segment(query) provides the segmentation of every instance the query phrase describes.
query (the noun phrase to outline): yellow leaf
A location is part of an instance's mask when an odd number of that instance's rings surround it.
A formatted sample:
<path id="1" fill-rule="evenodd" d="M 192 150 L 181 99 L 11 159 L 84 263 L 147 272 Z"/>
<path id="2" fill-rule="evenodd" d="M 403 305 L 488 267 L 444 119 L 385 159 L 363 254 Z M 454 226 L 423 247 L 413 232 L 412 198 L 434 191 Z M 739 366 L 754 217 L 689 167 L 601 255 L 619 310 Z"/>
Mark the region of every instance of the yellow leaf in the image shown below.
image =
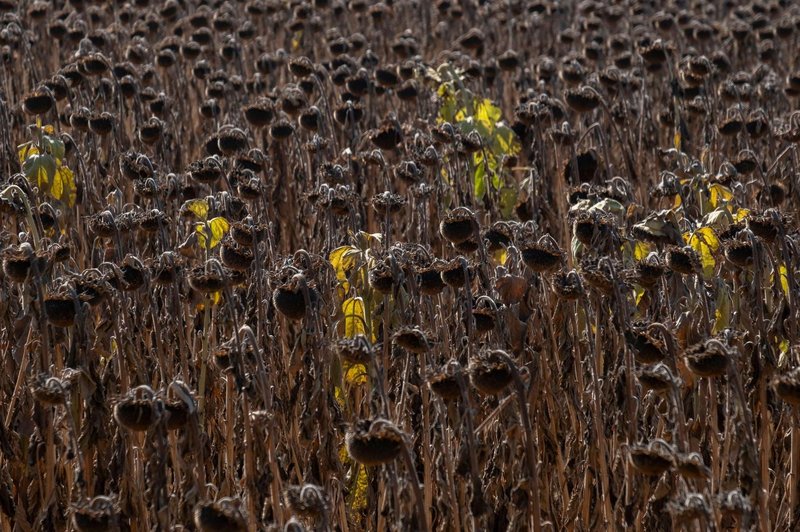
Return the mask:
<path id="1" fill-rule="evenodd" d="M 727 202 L 731 200 L 733 196 L 733 194 L 731 190 L 723 185 L 718 183 L 714 183 L 708 187 L 709 193 L 709 201 L 713 209 L 717 208 L 717 207 L 721 200 Z"/>
<path id="2" fill-rule="evenodd" d="M 750 214 L 750 210 L 745 208 L 739 208 L 733 215 L 734 220 L 738 222 L 744 219 Z"/>
<path id="3" fill-rule="evenodd" d="M 353 364 L 351 365 L 345 362 L 343 366 L 345 373 L 344 377 L 346 382 L 351 385 L 360 385 L 366 383 L 368 375 L 367 372 L 367 367 L 363 364 Z"/>
<path id="4" fill-rule="evenodd" d="M 789 290 L 789 284 L 787 266 L 783 263 L 781 263 L 778 268 L 780 285 L 782 290 L 784 294 L 788 296 Z"/>
<path id="5" fill-rule="evenodd" d="M 651 251 L 651 247 L 648 243 L 640 241 L 636 241 L 634 245 L 633 255 L 636 261 L 640 261 L 644 259 Z"/>
<path id="6" fill-rule="evenodd" d="M 641 287 L 637 286 L 634 289 L 635 305 L 638 307 L 640 304 L 643 297 L 645 293 L 645 289 Z"/>
<path id="7" fill-rule="evenodd" d="M 362 297 L 353 297 L 345 300 L 342 304 L 342 309 L 344 316 L 344 336 L 350 338 L 362 335 L 366 335 L 366 323 L 364 303 Z"/>
<path id="8" fill-rule="evenodd" d="M 230 226 L 227 220 L 223 217 L 216 217 L 207 222 L 196 224 L 195 228 L 200 246 L 208 250 L 215 248 L 220 242 L 228 230 Z"/>
<path id="9" fill-rule="evenodd" d="M 64 202 L 70 207 L 74 206 L 77 195 L 77 191 L 73 173 L 67 166 L 58 166 L 56 170 L 50 190 L 51 195 L 56 199 Z"/>
<path id="10" fill-rule="evenodd" d="M 291 41 L 291 46 L 293 51 L 296 51 L 300 46 L 302 42 L 303 32 L 302 30 L 295 32 Z"/>
<path id="11" fill-rule="evenodd" d="M 508 256 L 507 251 L 504 247 L 495 251 L 492 255 L 493 260 L 497 263 L 501 265 L 505 265 Z"/>
<path id="12" fill-rule="evenodd" d="M 367 468 L 360 465 L 355 465 L 358 469 L 351 497 L 350 506 L 351 511 L 361 511 L 367 509 L 367 494 L 369 482 L 368 479 Z"/>
<path id="13" fill-rule="evenodd" d="M 20 146 L 18 151 L 19 161 L 20 164 L 23 164 L 26 158 L 30 155 L 35 155 L 39 154 L 38 148 L 31 143 L 27 143 Z"/>
<path id="14" fill-rule="evenodd" d="M 46 125 L 42 127 L 44 133 L 48 135 L 51 135 L 55 133 L 55 130 L 53 126 L 51 125 Z"/>
<path id="15" fill-rule="evenodd" d="M 713 255 L 718 249 L 720 244 L 717 235 L 711 227 L 702 227 L 691 233 L 684 234 L 684 238 L 691 247 L 698 253 L 705 277 L 709 278 L 713 275 L 716 262 Z"/>
<path id="16" fill-rule="evenodd" d="M 363 511 L 367 506 L 367 494 L 369 482 L 367 468 L 357 463 L 350 457 L 344 444 L 339 449 L 339 458 L 341 463 L 347 467 L 356 467 L 356 475 L 349 481 L 350 485 L 349 493 L 347 499 L 351 511 Z"/>
<path id="17" fill-rule="evenodd" d="M 210 207 L 207 199 L 193 199 L 185 202 L 181 207 L 181 212 L 183 213 L 188 212 L 193 214 L 198 219 L 203 221 L 207 220 Z"/>
<path id="18" fill-rule="evenodd" d="M 333 250 L 329 255 L 329 261 L 335 270 L 337 280 L 341 285 L 346 294 L 349 290 L 348 276 L 351 270 L 357 266 L 359 250 L 353 246 L 342 246 Z"/>
<path id="19" fill-rule="evenodd" d="M 674 134 L 673 143 L 675 149 L 680 152 L 681 150 L 681 134 L 679 129 L 676 129 Z"/>
<path id="20" fill-rule="evenodd" d="M 488 99 L 482 99 L 477 102 L 475 106 L 475 119 L 486 128 L 489 133 L 494 129 L 495 125 L 501 118 L 501 110 Z"/>

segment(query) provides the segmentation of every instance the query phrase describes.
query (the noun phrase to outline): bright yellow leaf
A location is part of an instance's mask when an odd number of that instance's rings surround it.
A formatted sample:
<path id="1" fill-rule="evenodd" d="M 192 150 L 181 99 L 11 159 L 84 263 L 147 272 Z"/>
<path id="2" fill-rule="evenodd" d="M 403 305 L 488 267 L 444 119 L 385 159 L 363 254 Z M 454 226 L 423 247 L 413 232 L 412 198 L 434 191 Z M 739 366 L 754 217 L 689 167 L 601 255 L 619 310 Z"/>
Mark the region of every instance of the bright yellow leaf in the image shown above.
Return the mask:
<path id="1" fill-rule="evenodd" d="M 56 169 L 50 189 L 50 194 L 56 199 L 65 203 L 70 207 L 74 206 L 77 196 L 77 189 L 75 183 L 73 172 L 66 166 L 59 166 Z"/>
<path id="2" fill-rule="evenodd" d="M 360 385 L 366 383 L 368 375 L 367 372 L 367 367 L 363 364 L 349 364 L 345 362 L 343 365 L 343 369 L 345 369 L 345 373 L 344 378 L 347 383 L 351 385 Z"/>
<path id="3" fill-rule="evenodd" d="M 353 246 L 340 246 L 332 251 L 329 255 L 329 261 L 333 267 L 337 276 L 337 280 L 342 281 L 347 281 L 347 273 L 357 264 L 357 254 L 359 250 Z"/>
<path id="4" fill-rule="evenodd" d="M 789 291 L 789 287 L 788 272 L 785 264 L 781 263 L 778 268 L 779 274 L 779 279 L 781 288 L 784 294 L 788 296 Z"/>
<path id="5" fill-rule="evenodd" d="M 31 155 L 35 155 L 39 154 L 38 148 L 31 143 L 27 143 L 20 146 L 18 153 L 19 159 L 19 163 L 22 165 L 27 157 Z"/>
<path id="6" fill-rule="evenodd" d="M 185 202 L 181 207 L 181 212 L 190 212 L 199 220 L 206 221 L 208 216 L 210 207 L 207 199 L 192 199 Z"/>
<path id="7" fill-rule="evenodd" d="M 633 254 L 635 260 L 640 261 L 644 259 L 650 253 L 652 248 L 650 244 L 642 241 L 636 241 L 634 245 Z"/>
<path id="8" fill-rule="evenodd" d="M 342 309 L 344 316 L 344 329 L 343 334 L 345 337 L 352 338 L 361 335 L 366 335 L 366 328 L 365 307 L 362 297 L 353 297 L 345 300 L 342 304 Z"/>
<path id="9" fill-rule="evenodd" d="M 721 200 L 727 202 L 733 198 L 733 193 L 730 189 L 719 183 L 714 183 L 708 187 L 709 193 L 709 201 L 713 209 L 717 207 Z"/>
<path id="10" fill-rule="evenodd" d="M 502 114 L 500 109 L 492 103 L 492 101 L 488 99 L 481 99 L 475 105 L 475 111 L 474 116 L 477 122 L 481 124 L 490 132 L 494 129 L 495 125 L 500 119 Z"/>
<path id="11" fill-rule="evenodd" d="M 750 214 L 750 210 L 745 208 L 739 208 L 733 215 L 734 220 L 738 222 L 744 219 Z"/>
<path id="12" fill-rule="evenodd" d="M 302 30 L 295 32 L 292 38 L 291 43 L 291 47 L 293 51 L 294 51 L 298 50 L 302 42 L 303 34 L 303 30 Z"/>
<path id="13" fill-rule="evenodd" d="M 717 235 L 711 227 L 702 227 L 691 233 L 685 233 L 684 238 L 691 247 L 698 253 L 705 277 L 709 278 L 713 275 L 716 262 L 714 258 L 714 254 L 718 249 L 720 244 Z"/>
<path id="14" fill-rule="evenodd" d="M 228 221 L 223 217 L 216 217 L 204 223 L 197 223 L 195 228 L 200 246 L 208 250 L 215 248 L 220 242 L 229 229 L 230 225 Z"/>
<path id="15" fill-rule="evenodd" d="M 346 446 L 342 445 L 339 450 L 339 459 L 343 465 L 356 468 L 356 473 L 354 478 L 350 481 L 351 485 L 347 499 L 349 507 L 351 511 L 361 511 L 367 508 L 367 494 L 369 482 L 367 468 L 352 460 L 347 451 Z"/>
<path id="16" fill-rule="evenodd" d="M 495 262 L 501 265 L 505 265 L 508 256 L 507 251 L 504 247 L 493 252 L 492 257 Z"/>

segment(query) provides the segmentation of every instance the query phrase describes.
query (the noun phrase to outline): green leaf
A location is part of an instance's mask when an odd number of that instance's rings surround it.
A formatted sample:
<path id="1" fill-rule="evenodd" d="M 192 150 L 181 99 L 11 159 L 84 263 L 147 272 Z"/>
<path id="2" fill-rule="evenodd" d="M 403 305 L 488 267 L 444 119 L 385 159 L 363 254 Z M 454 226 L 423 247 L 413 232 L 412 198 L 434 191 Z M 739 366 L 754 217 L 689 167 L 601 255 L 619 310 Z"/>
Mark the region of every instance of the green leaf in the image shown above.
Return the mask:
<path id="1" fill-rule="evenodd" d="M 65 153 L 65 143 L 58 138 L 47 135 L 43 135 L 41 141 L 42 145 L 46 152 L 50 153 L 59 162 L 63 160 Z"/>
<path id="2" fill-rule="evenodd" d="M 197 223 L 195 228 L 200 246 L 208 250 L 215 248 L 221 241 L 225 234 L 229 230 L 230 224 L 224 217 L 216 217 L 204 223 Z"/>
<path id="3" fill-rule="evenodd" d="M 730 325 L 730 321 L 732 306 L 729 290 L 726 283 L 722 282 L 717 283 L 717 295 L 715 301 L 715 305 L 716 307 L 714 324 L 712 330 L 713 334 L 718 334 Z"/>
<path id="4" fill-rule="evenodd" d="M 499 190 L 499 196 L 500 210 L 503 217 L 507 219 L 511 217 L 519 195 L 516 188 L 509 186 L 502 186 Z"/>
<path id="5" fill-rule="evenodd" d="M 626 210 L 624 206 L 619 202 L 615 200 L 608 198 L 604 198 L 604 199 L 596 203 L 591 207 L 589 209 L 590 212 L 603 211 L 620 217 L 624 216 Z"/>
<path id="6" fill-rule="evenodd" d="M 485 195 L 487 191 L 486 176 L 486 166 L 483 156 L 481 152 L 476 152 L 473 156 L 473 162 L 475 167 L 474 171 L 473 180 L 474 194 L 477 199 L 482 199 Z"/>
<path id="7" fill-rule="evenodd" d="M 210 207 L 207 199 L 192 199 L 185 202 L 181 207 L 180 211 L 183 213 L 191 213 L 199 220 L 206 221 L 209 213 Z"/>
<path id="8" fill-rule="evenodd" d="M 35 185 L 44 190 L 49 190 L 51 183 L 56 172 L 56 163 L 52 156 L 48 154 L 36 154 L 32 155 L 28 155 L 22 166 L 23 172 Z"/>
<path id="9" fill-rule="evenodd" d="M 520 152 L 521 146 L 516 134 L 512 129 L 505 125 L 497 125 L 494 133 L 493 140 L 496 145 L 496 153 L 500 156 L 516 155 Z"/>

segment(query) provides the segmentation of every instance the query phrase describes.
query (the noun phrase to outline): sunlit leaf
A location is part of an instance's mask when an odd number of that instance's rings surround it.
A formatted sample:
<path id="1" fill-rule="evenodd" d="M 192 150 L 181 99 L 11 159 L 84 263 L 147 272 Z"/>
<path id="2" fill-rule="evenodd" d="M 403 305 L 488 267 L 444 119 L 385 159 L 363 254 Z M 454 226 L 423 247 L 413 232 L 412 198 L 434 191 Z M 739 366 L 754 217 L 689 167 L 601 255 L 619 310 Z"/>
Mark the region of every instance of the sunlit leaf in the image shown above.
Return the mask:
<path id="1" fill-rule="evenodd" d="M 779 280 L 781 288 L 784 294 L 788 296 L 789 292 L 789 281 L 787 268 L 785 264 L 781 263 L 778 268 L 779 276 Z"/>
<path id="2" fill-rule="evenodd" d="M 677 151 L 681 151 L 681 136 L 680 129 L 676 128 L 673 139 L 673 143 L 674 147 Z"/>
<path id="3" fill-rule="evenodd" d="M 367 368 L 364 364 L 349 364 L 345 362 L 343 367 L 344 371 L 344 378 L 347 383 L 351 385 L 360 385 L 366 383 L 368 375 Z"/>
<path id="4" fill-rule="evenodd" d="M 733 219 L 738 222 L 744 219 L 750 214 L 750 210 L 745 208 L 738 208 L 734 214 L 733 212 Z"/>
<path id="5" fill-rule="evenodd" d="M 347 451 L 346 446 L 342 445 L 339 450 L 339 457 L 340 461 L 343 465 L 356 468 L 356 473 L 350 481 L 349 492 L 347 498 L 347 503 L 351 511 L 363 511 L 367 506 L 367 494 L 369 483 L 367 468 L 352 460 Z"/>
<path id="6" fill-rule="evenodd" d="M 299 48 L 302 43 L 303 35 L 303 30 L 302 30 L 295 32 L 292 38 L 291 43 L 291 47 L 293 51 L 295 51 Z"/>
<path id="7" fill-rule="evenodd" d="M 223 217 L 216 217 L 205 223 L 197 223 L 195 228 L 200 246 L 206 249 L 212 249 L 216 247 L 230 228 L 229 222 Z"/>
<path id="8" fill-rule="evenodd" d="M 358 469 L 351 497 L 350 508 L 353 511 L 361 511 L 367 509 L 367 493 L 369 484 L 367 468 L 361 465 L 355 465 Z"/>
<path id="9" fill-rule="evenodd" d="M 490 131 L 494 129 L 496 123 L 501 120 L 502 113 L 499 107 L 495 106 L 490 99 L 481 99 L 475 105 L 475 111 L 474 115 L 477 121 L 484 125 Z"/>
<path id="10" fill-rule="evenodd" d="M 505 265 L 508 255 L 506 249 L 502 248 L 497 250 L 492 253 L 492 257 L 495 262 L 501 265 Z"/>
<path id="11" fill-rule="evenodd" d="M 493 138 L 498 155 L 517 155 L 521 149 L 521 145 L 516 134 L 512 129 L 505 125 L 497 125 Z"/>
<path id="12" fill-rule="evenodd" d="M 709 201 L 712 207 L 716 209 L 721 201 L 728 202 L 733 198 L 733 193 L 730 189 L 719 183 L 714 183 L 708 187 L 709 193 Z"/>
<path id="13" fill-rule="evenodd" d="M 30 142 L 28 142 L 18 147 L 19 164 L 22 165 L 27 157 L 31 155 L 35 155 L 39 153 L 37 147 Z"/>
<path id="14" fill-rule="evenodd" d="M 77 190 L 73 173 L 67 166 L 59 166 L 55 172 L 50 189 L 50 193 L 54 198 L 63 202 L 72 207 L 75 203 L 77 195 Z"/>
<path id="15" fill-rule="evenodd" d="M 634 289 L 634 295 L 635 305 L 638 307 L 640 304 L 645 293 L 646 292 L 644 288 L 637 285 Z"/>
<path id="16" fill-rule="evenodd" d="M 342 309 L 344 316 L 343 325 L 343 336 L 351 338 L 361 335 L 366 335 L 366 323 L 364 302 L 361 297 L 352 297 L 345 300 L 342 304 Z"/>
<path id="17" fill-rule="evenodd" d="M 182 213 L 191 213 L 199 220 L 206 221 L 208 216 L 210 208 L 209 203 L 207 199 L 192 199 L 185 202 L 180 209 Z"/>
<path id="18" fill-rule="evenodd" d="M 648 243 L 641 241 L 635 241 L 633 248 L 633 256 L 636 261 L 640 261 L 644 259 L 652 250 L 652 246 Z"/>
<path id="19" fill-rule="evenodd" d="M 717 235 L 711 227 L 702 227 L 691 233 L 684 234 L 684 238 L 689 245 L 698 253 L 703 270 L 703 273 L 706 278 L 710 278 L 713 274 L 716 263 L 714 255 L 720 244 Z"/>
<path id="20" fill-rule="evenodd" d="M 778 349 L 779 353 L 778 364 L 780 368 L 785 364 L 790 352 L 790 344 L 788 340 L 784 338 L 778 345 Z"/>
<path id="21" fill-rule="evenodd" d="M 208 299 L 205 299 L 201 302 L 196 305 L 196 310 L 199 312 L 205 310 L 205 301 L 210 301 L 212 306 L 217 306 L 222 300 L 223 295 L 222 291 L 218 291 L 212 293 L 208 295 Z"/>
<path id="22" fill-rule="evenodd" d="M 376 243 L 380 243 L 382 240 L 382 233 L 368 233 L 363 231 L 359 231 L 355 236 L 356 243 L 359 250 L 367 250 L 372 244 Z"/>
<path id="23" fill-rule="evenodd" d="M 336 277 L 345 294 L 349 291 L 350 284 L 348 280 L 350 272 L 356 267 L 360 250 L 353 246 L 342 246 L 333 250 L 329 256 L 329 261 L 333 267 L 336 274 Z"/>

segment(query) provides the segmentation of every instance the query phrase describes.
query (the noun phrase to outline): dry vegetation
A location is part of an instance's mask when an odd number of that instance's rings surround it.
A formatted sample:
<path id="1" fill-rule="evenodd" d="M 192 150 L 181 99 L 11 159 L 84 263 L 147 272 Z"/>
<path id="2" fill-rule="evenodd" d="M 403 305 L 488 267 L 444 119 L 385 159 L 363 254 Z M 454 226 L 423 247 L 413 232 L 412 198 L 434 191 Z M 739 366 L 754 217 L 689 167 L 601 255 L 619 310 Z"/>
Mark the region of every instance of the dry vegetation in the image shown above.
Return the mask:
<path id="1" fill-rule="evenodd" d="M 199 530 L 790 530 L 800 519 L 800 371 L 798 237 L 800 111 L 800 7 L 789 1 L 545 1 L 406 0 L 94 1 L 0 0 L 0 203 L 2 263 L 0 298 L 0 528 L 4 531 Z"/>

